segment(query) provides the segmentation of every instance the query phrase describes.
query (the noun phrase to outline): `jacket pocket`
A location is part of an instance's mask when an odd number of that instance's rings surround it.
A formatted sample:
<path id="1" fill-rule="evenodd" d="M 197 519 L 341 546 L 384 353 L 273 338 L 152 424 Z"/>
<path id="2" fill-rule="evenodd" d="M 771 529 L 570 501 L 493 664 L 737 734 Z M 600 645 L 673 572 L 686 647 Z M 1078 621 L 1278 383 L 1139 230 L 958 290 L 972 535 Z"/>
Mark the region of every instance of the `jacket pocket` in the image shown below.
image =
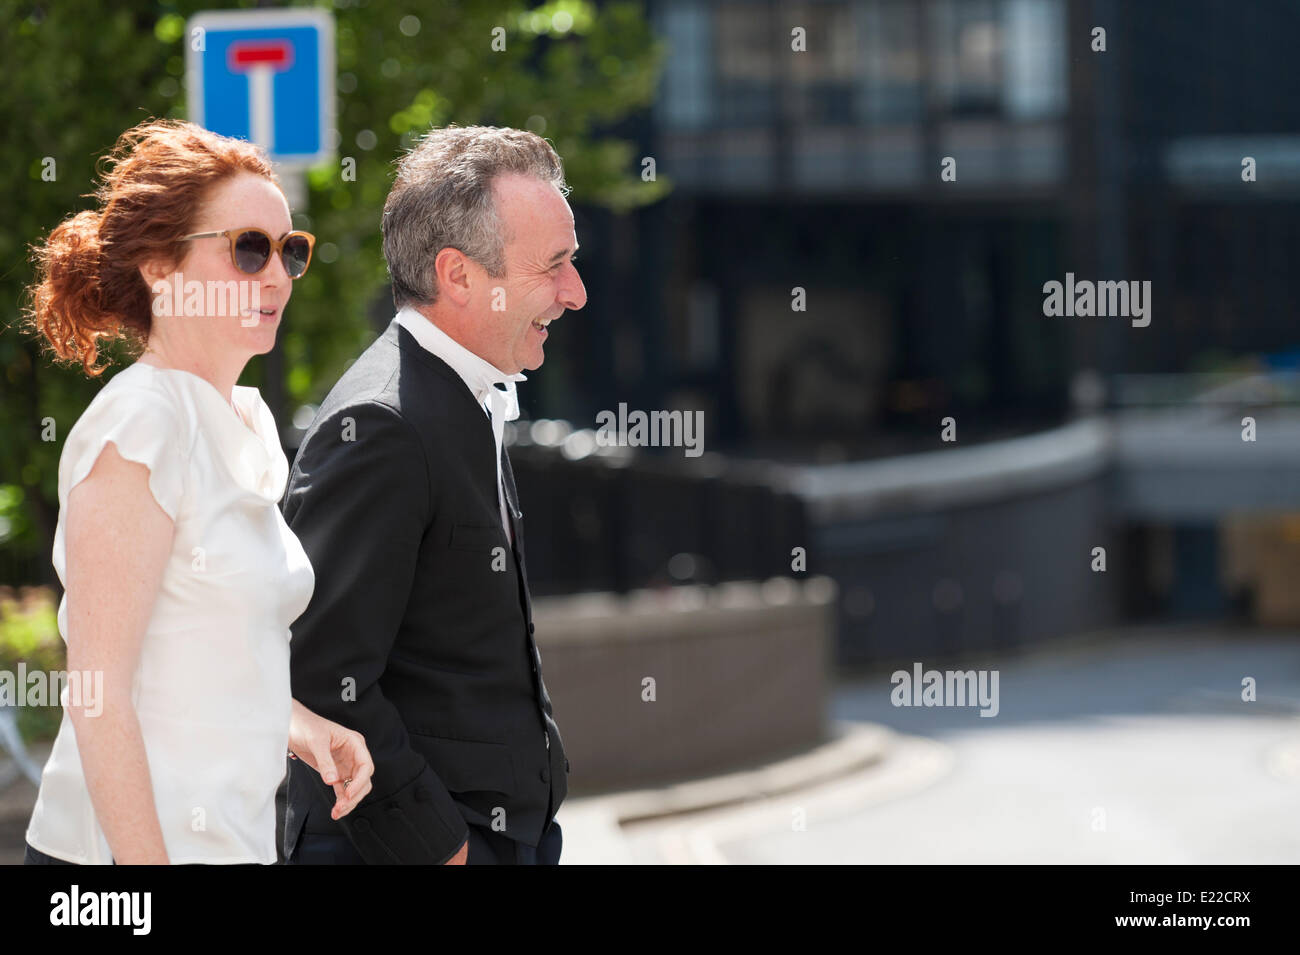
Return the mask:
<path id="1" fill-rule="evenodd" d="M 490 791 L 509 794 L 517 792 L 513 756 L 507 744 L 491 742 L 466 740 L 422 734 L 411 731 L 410 736 L 412 747 L 424 757 L 449 791 L 456 793 Z"/>

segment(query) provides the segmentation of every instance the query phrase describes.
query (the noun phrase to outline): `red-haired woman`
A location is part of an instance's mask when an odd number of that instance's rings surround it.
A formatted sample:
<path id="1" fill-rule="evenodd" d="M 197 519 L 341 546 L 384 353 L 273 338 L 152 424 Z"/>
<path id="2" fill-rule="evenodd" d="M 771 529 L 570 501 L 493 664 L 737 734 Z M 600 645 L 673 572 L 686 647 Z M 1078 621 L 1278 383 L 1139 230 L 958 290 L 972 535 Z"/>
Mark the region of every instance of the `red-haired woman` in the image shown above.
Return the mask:
<path id="1" fill-rule="evenodd" d="M 103 686 L 98 700 L 64 691 L 65 712 L 27 832 L 27 863 L 275 863 L 275 793 L 284 775 L 286 751 L 312 765 L 336 794 L 335 819 L 351 811 L 370 789 L 371 759 L 361 736 L 308 711 L 290 697 L 289 626 L 307 606 L 314 587 L 313 568 L 276 507 L 289 473 L 274 420 L 256 389 L 235 385 L 248 359 L 271 349 L 293 286 L 309 265 L 314 238 L 292 230 L 289 208 L 265 155 L 249 143 L 222 137 L 182 121 L 151 121 L 121 136 L 96 195 L 98 207 L 61 222 L 35 250 L 37 273 L 27 320 L 58 357 L 98 376 L 101 344 L 124 336 L 137 359 L 105 384 L 67 436 L 59 465 L 59 514 L 52 560 L 66 591 L 57 614 L 70 673 L 83 676 L 80 689 Z"/>

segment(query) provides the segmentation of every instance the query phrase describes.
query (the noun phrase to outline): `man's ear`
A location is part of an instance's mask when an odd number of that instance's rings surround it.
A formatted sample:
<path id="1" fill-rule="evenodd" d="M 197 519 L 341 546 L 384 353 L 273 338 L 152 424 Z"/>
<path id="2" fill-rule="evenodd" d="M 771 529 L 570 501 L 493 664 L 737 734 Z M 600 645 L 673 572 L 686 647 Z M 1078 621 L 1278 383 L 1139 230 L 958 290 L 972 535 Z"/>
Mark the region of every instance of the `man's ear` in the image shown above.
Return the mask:
<path id="1" fill-rule="evenodd" d="M 452 247 L 445 247 L 435 257 L 434 267 L 439 297 L 446 295 L 458 305 L 463 306 L 470 302 L 473 264 L 461 251 Z"/>

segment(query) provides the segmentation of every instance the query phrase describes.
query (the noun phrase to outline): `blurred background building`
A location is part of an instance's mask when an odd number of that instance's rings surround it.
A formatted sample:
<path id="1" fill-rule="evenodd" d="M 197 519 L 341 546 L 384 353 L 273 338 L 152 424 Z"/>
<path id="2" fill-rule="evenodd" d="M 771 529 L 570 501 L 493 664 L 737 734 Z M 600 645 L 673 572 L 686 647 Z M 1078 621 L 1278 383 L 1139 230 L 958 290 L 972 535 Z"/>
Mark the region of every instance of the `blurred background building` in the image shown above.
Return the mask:
<path id="1" fill-rule="evenodd" d="M 546 413 L 588 419 L 609 393 L 640 389 L 644 408 L 693 401 L 709 409 L 715 448 L 817 459 L 873 457 L 920 435 L 925 445 L 943 414 L 967 412 L 968 438 L 1059 422 L 1067 413 L 1073 373 L 1173 372 L 1206 369 L 1229 358 L 1291 351 L 1295 291 L 1288 280 L 1297 238 L 1295 203 L 1300 182 L 1300 109 L 1286 43 L 1300 16 L 1292 4 L 1265 2 L 1241 11 L 1224 4 L 1073 2 L 1063 0 L 833 0 L 799 3 L 657 0 L 649 12 L 670 49 L 655 107 L 638 130 L 645 152 L 675 187 L 669 199 L 632 215 L 600 221 L 585 273 L 593 289 L 583 353 L 563 355 L 567 388 Z M 1164 329 L 1128 335 L 1119 323 L 1044 321 L 1041 285 L 1069 271 L 1080 277 L 1142 277 L 1155 286 Z M 1250 155 L 1266 168 L 1255 184 L 1242 184 L 1240 158 Z M 790 313 L 791 288 L 807 289 L 808 312 Z M 790 30 L 806 27 L 809 51 L 792 54 Z M 941 159 L 956 158 L 957 182 L 940 182 Z M 1106 52 L 1091 52 L 1091 30 L 1105 25 Z"/>
<path id="2" fill-rule="evenodd" d="M 540 372 L 543 413 L 588 423 L 615 393 L 636 407 L 702 408 L 711 449 L 741 458 L 815 466 L 941 449 L 940 421 L 955 418 L 959 447 L 1054 428 L 1090 410 L 1215 403 L 1217 434 L 1259 402 L 1287 405 L 1295 395 L 1285 382 L 1296 361 L 1292 267 L 1300 248 L 1300 107 L 1287 39 L 1300 22 L 1295 5 L 1043 0 L 834 0 L 800 3 L 658 0 L 648 10 L 670 50 L 655 107 L 631 128 L 674 190 L 666 200 L 628 215 L 587 215 L 583 255 L 591 305 L 570 320 L 564 350 Z M 1000 515 L 979 532 L 991 547 L 1025 537 L 1002 578 L 1005 591 L 1043 602 L 1046 630 L 1061 633 L 1133 615 L 1211 615 L 1247 609 L 1250 593 L 1222 556 L 1231 511 L 1294 508 L 1298 501 L 1275 483 L 1300 462 L 1280 441 L 1283 409 L 1253 461 L 1174 417 L 1143 418 L 1146 438 L 1126 430 L 1120 459 L 1089 445 L 1076 453 L 1097 456 L 1089 484 L 1073 479 L 1056 508 L 1031 514 L 1028 502 L 1008 505 L 1026 521 L 1019 532 Z M 875 530 L 827 513 L 815 553 L 844 585 L 843 640 L 867 631 L 859 610 L 885 616 L 901 650 L 917 646 L 903 594 L 927 594 L 944 579 L 982 578 L 960 586 L 982 623 L 955 646 L 994 640 L 997 574 L 977 548 L 964 558 L 947 524 Z M 1044 317 L 1043 283 L 1077 278 L 1151 281 L 1155 319 L 1144 329 L 1117 318 Z M 1059 543 L 1066 527 L 1112 547 L 1111 586 L 1086 591 Z M 871 557 L 882 547 L 886 566 L 901 552 L 932 551 L 913 588 L 883 587 Z M 1168 481 L 1169 456 L 1200 447 L 1207 461 L 1183 461 L 1182 474 L 1213 465 L 1191 484 Z M 1218 387 L 1248 374 L 1268 376 L 1267 397 Z M 1269 494 L 1250 482 L 1251 469 L 1266 452 Z M 1242 158 L 1258 163 L 1258 181 L 1242 182 Z M 794 27 L 806 30 L 807 52 L 791 51 Z M 956 162 L 956 182 L 939 178 L 945 156 Z M 879 605 L 882 591 L 899 599 L 898 617 Z M 790 309 L 795 287 L 806 291 L 806 312 Z M 943 470 L 940 459 L 917 458 L 916 469 Z M 1168 436 L 1172 446 L 1151 444 L 1150 428 Z M 1026 583 L 1023 564 L 1049 576 Z"/>

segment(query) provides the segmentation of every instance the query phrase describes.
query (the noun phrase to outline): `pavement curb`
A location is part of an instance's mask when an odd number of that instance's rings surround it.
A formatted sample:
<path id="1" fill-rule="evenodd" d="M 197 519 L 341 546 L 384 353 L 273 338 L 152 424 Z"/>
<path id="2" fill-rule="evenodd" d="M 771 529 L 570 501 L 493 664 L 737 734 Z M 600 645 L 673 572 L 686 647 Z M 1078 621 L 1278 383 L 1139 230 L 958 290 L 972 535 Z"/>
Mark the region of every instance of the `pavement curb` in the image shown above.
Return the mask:
<path id="1" fill-rule="evenodd" d="M 882 762 L 893 745 L 897 734 L 883 725 L 834 720 L 829 740 L 806 752 L 753 769 L 670 785 L 567 800 L 557 815 L 564 832 L 563 864 L 630 864 L 634 862 L 622 828 L 626 824 L 677 817 L 733 805 L 741 805 L 831 781 Z"/>
<path id="2" fill-rule="evenodd" d="M 633 862 L 623 830 L 624 825 L 683 816 L 727 806 L 745 804 L 829 782 L 883 761 L 896 741 L 896 734 L 884 725 L 833 720 L 829 739 L 808 751 L 755 768 L 666 786 L 640 789 L 566 800 L 558 815 L 564 834 L 563 864 L 628 864 Z M 36 790 L 21 780 L 0 795 L 0 818 L 0 826 L 26 825 Z M 39 749 L 31 755 L 43 764 L 46 753 Z"/>

